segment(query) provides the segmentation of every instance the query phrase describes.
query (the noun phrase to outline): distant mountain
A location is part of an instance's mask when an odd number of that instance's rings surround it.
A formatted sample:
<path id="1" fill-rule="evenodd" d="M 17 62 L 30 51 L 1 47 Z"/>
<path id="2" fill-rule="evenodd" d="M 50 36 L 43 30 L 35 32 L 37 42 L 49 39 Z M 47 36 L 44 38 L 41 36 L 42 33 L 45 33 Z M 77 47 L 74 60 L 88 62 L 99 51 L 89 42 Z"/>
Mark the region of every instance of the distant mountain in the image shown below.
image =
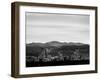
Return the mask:
<path id="1" fill-rule="evenodd" d="M 53 41 L 45 43 L 45 45 L 49 46 L 53 46 L 57 47 L 65 45 L 63 42 L 56 41 Z"/>
<path id="2" fill-rule="evenodd" d="M 27 46 L 35 46 L 46 47 L 50 46 L 48 47 L 52 46 L 56 47 L 65 46 L 70 46 L 75 45 L 76 46 L 89 45 L 87 44 L 80 43 L 68 42 L 70 43 L 65 42 L 53 41 L 49 41 L 51 42 L 41 43 L 33 43 L 35 42 L 27 44 Z"/>
<path id="3" fill-rule="evenodd" d="M 30 43 L 25 45 L 30 46 L 39 46 L 43 47 L 44 45 L 44 43 Z"/>

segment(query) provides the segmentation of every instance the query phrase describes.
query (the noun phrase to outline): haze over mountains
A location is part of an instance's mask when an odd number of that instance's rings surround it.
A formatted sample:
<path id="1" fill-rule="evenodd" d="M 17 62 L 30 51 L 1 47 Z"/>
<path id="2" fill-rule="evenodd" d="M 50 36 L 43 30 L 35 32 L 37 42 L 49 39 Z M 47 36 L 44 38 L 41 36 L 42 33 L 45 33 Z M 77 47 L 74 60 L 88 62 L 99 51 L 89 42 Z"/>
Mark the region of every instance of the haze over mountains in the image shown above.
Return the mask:
<path id="1" fill-rule="evenodd" d="M 64 45 L 68 46 L 72 46 L 76 45 L 76 46 L 89 45 L 87 44 L 81 43 L 69 42 L 70 43 L 65 42 L 53 41 L 50 42 L 42 43 L 37 42 L 39 43 L 37 43 L 35 42 L 27 44 L 27 46 L 38 46 L 45 47 L 52 46 L 57 47 L 66 46 Z"/>

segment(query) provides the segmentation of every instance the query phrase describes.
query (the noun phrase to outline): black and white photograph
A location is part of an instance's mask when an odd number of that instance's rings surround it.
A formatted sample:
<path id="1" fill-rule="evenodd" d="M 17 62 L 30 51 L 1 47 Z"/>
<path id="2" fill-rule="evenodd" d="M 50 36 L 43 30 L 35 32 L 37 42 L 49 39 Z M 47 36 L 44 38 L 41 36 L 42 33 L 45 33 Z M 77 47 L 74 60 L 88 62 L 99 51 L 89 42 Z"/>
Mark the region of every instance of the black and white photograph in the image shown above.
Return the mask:
<path id="1" fill-rule="evenodd" d="M 25 77 L 32 77 L 49 76 L 78 74 L 93 73 L 97 73 L 97 23 L 97 7 L 95 6 L 89 6 L 73 5 L 55 4 L 37 3 L 19 2 L 16 2 L 12 3 L 12 30 L 11 28 L 12 34 L 12 42 L 12 53 L 11 60 L 12 65 L 11 67 L 12 77 L 20 78 Z"/>
<path id="2" fill-rule="evenodd" d="M 83 65 L 90 64 L 90 15 L 80 14 L 70 14 L 52 13 L 48 13 L 30 12 L 25 12 L 25 35 L 26 53 L 26 67 L 35 67 L 50 66 L 73 65 Z"/>

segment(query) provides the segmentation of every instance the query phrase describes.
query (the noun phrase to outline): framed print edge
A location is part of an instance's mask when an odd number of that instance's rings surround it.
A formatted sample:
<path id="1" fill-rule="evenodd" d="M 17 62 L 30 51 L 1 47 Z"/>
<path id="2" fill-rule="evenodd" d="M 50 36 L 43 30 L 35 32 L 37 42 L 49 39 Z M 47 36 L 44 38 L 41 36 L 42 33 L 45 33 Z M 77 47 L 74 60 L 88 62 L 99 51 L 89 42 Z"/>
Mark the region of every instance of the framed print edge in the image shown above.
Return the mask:
<path id="1" fill-rule="evenodd" d="M 11 76 L 16 78 L 31 77 L 37 77 L 46 76 L 50 76 L 65 75 L 80 74 L 96 73 L 97 73 L 97 65 L 98 67 L 97 62 L 97 55 L 98 57 L 97 52 L 97 43 L 98 45 L 97 40 L 97 7 L 93 6 L 87 6 L 71 5 L 66 5 L 54 4 L 50 4 L 36 3 L 20 2 L 15 2 L 11 4 Z M 67 8 L 82 9 L 88 9 L 93 10 L 91 9 L 95 10 L 95 70 L 83 71 L 67 72 L 59 72 L 49 73 L 33 74 L 20 74 L 20 69 L 19 65 L 20 67 L 19 61 L 20 63 L 19 53 L 20 55 L 19 51 L 20 39 L 19 40 L 20 36 L 19 38 L 20 33 L 19 26 L 20 28 L 19 23 L 20 25 L 19 14 L 20 16 L 19 12 L 19 8 L 21 5 L 28 6 L 38 6 L 43 7 L 41 6 L 48 7 L 53 7 L 58 8 L 56 7 L 61 8 Z"/>
<path id="2" fill-rule="evenodd" d="M 95 54 L 95 70 L 97 74 L 98 72 L 98 7 L 96 7 L 95 10 L 95 49 L 96 47 Z"/>
<path id="3" fill-rule="evenodd" d="M 19 32 L 18 34 L 19 30 L 19 16 L 18 18 L 19 14 L 18 11 L 19 13 L 18 5 L 15 4 L 17 3 L 12 3 L 11 6 L 11 17 L 12 15 L 11 20 L 11 74 L 12 72 L 11 76 L 13 77 L 17 77 L 15 76 L 19 75 Z"/>

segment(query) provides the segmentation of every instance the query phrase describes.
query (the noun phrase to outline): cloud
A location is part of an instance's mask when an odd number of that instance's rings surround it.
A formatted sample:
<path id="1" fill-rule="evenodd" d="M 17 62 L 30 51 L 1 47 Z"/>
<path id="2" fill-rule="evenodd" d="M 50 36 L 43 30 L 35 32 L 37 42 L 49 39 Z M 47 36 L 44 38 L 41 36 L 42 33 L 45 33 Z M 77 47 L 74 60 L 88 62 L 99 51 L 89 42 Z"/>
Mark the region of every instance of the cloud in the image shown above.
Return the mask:
<path id="1" fill-rule="evenodd" d="M 26 20 L 27 18 L 26 23 L 26 43 L 35 42 L 33 41 L 37 42 L 36 41 L 41 42 L 54 41 L 52 40 L 56 41 L 54 40 L 61 41 L 76 42 L 90 43 L 89 42 L 89 16 L 87 15 L 68 15 L 70 14 L 63 15 L 47 14 L 41 14 L 31 13 L 27 13 L 26 16 Z"/>

